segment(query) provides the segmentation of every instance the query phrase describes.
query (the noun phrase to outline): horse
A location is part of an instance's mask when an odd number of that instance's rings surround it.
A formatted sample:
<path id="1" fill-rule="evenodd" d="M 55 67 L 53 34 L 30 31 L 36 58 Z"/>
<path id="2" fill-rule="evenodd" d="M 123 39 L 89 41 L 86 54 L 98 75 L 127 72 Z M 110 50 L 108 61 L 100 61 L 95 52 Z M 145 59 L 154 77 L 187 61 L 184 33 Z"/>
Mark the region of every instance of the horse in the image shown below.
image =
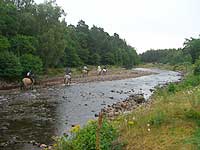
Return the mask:
<path id="1" fill-rule="evenodd" d="M 82 72 L 82 77 L 88 76 L 89 70 L 83 69 Z"/>
<path id="2" fill-rule="evenodd" d="M 66 85 L 70 85 L 71 83 L 71 73 L 67 74 L 64 76 L 64 84 Z"/>
<path id="3" fill-rule="evenodd" d="M 33 78 L 32 77 L 32 81 L 30 78 L 26 77 L 22 79 L 21 86 L 20 85 L 21 90 L 23 89 L 27 90 L 25 89 L 33 89 L 34 82 L 35 82 Z"/>
<path id="4" fill-rule="evenodd" d="M 107 71 L 107 68 L 106 70 L 105 68 L 101 70 L 101 73 L 102 75 L 106 75 Z"/>
<path id="5" fill-rule="evenodd" d="M 97 69 L 97 75 L 101 75 L 101 72 L 102 70 L 100 66 L 98 66 Z"/>

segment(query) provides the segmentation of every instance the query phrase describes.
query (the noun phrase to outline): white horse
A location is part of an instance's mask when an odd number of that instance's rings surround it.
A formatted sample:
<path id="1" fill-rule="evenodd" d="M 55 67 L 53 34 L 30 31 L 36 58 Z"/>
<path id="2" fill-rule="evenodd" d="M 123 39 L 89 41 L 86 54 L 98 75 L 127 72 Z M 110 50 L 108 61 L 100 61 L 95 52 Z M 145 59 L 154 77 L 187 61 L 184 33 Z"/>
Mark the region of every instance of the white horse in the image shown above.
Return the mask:
<path id="1" fill-rule="evenodd" d="M 103 68 L 102 70 L 100 66 L 98 66 L 97 69 L 97 75 L 106 75 L 107 71 L 107 69 Z"/>
<path id="2" fill-rule="evenodd" d="M 82 72 L 82 77 L 88 76 L 89 70 L 87 69 L 83 69 Z"/>
<path id="3" fill-rule="evenodd" d="M 105 68 L 101 70 L 101 73 L 102 75 L 106 75 L 107 71 L 107 68 L 106 70 Z"/>
<path id="4" fill-rule="evenodd" d="M 100 66 L 98 66 L 97 69 L 97 75 L 101 75 L 101 72 L 102 70 Z"/>
<path id="5" fill-rule="evenodd" d="M 70 85 L 71 83 L 71 73 L 67 74 L 64 76 L 64 84 L 66 85 Z"/>

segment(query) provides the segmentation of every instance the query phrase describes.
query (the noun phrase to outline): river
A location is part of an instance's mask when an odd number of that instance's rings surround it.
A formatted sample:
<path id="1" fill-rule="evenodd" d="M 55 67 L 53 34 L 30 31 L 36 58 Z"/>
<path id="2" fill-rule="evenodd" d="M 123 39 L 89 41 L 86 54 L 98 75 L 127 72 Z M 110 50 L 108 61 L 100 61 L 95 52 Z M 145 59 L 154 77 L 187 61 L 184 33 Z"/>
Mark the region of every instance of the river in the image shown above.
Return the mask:
<path id="1" fill-rule="evenodd" d="M 83 126 L 89 119 L 95 119 L 95 115 L 103 108 L 114 103 L 121 101 L 128 97 L 131 94 L 143 93 L 147 101 L 150 95 L 151 97 L 152 91 L 156 86 L 161 86 L 169 82 L 175 82 L 181 79 L 180 73 L 166 70 L 152 69 L 136 68 L 136 70 L 150 71 L 156 73 L 151 75 L 128 79 L 121 80 L 76 84 L 69 86 L 65 86 L 61 85 L 29 91 L 24 92 L 16 91 L 12 93 L 5 93 L 0 95 L 0 149 L 7 150 L 37 150 L 38 148 L 31 145 L 28 141 L 34 140 L 39 142 L 48 144 L 53 142 L 52 136 L 57 135 L 61 135 L 65 132 L 67 132 L 72 125 L 79 124 Z"/>

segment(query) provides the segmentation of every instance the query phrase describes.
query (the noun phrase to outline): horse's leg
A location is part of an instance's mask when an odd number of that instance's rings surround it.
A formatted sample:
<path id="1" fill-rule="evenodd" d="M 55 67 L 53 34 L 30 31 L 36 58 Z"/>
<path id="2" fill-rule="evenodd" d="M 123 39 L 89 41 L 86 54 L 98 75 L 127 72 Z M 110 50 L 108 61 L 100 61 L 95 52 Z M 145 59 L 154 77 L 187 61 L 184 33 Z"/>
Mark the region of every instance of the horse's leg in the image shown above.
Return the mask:
<path id="1" fill-rule="evenodd" d="M 64 84 L 66 84 L 66 78 L 64 78 Z"/>

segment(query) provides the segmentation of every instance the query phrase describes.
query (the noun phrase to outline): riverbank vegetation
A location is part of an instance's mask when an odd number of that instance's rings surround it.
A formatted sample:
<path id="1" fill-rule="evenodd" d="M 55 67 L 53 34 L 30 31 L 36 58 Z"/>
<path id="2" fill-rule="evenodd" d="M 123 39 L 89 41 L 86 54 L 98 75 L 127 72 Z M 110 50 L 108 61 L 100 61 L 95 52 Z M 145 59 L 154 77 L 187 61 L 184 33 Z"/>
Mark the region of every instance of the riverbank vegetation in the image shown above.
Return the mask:
<path id="1" fill-rule="evenodd" d="M 109 35 L 103 28 L 95 26 L 90 27 L 81 19 L 76 26 L 68 24 L 65 20 L 66 13 L 64 11 L 61 7 L 57 5 L 55 1 L 50 0 L 40 4 L 36 4 L 33 0 L 2 0 L 0 3 L 0 74 L 0 78 L 9 80 L 19 78 L 27 71 L 31 70 L 36 74 L 43 74 L 49 69 L 53 68 L 78 67 L 85 65 L 83 64 L 92 65 L 113 65 L 131 67 L 139 62 L 139 59 L 137 54 L 135 48 L 127 44 L 125 40 L 120 37 L 116 32 L 114 35 Z"/>
<path id="2" fill-rule="evenodd" d="M 182 82 L 178 84 L 172 83 L 165 88 L 158 89 L 151 99 L 152 102 L 151 105 L 147 105 L 140 107 L 136 110 L 129 114 L 118 118 L 114 121 L 116 125 L 119 129 L 121 134 L 120 140 L 127 142 L 126 149 L 190 149 L 199 149 L 200 131 L 200 93 L 199 95 L 200 87 L 200 77 L 196 75 L 190 74 Z M 128 122 L 132 122 L 131 126 Z"/>

